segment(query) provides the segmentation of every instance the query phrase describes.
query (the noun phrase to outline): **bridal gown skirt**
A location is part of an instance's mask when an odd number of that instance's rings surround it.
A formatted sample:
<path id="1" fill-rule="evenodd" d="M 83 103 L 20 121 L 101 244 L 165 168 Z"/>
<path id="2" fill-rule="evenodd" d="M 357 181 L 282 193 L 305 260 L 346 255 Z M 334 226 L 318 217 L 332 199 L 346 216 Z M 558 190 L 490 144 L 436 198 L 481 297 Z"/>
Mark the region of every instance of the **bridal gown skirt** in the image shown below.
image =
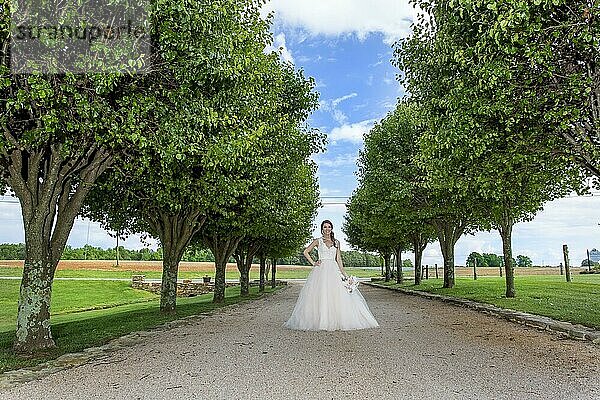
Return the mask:
<path id="1" fill-rule="evenodd" d="M 313 267 L 301 291 L 291 316 L 284 326 L 291 329 L 300 330 L 352 330 L 379 327 L 379 325 L 371 313 L 365 300 L 357 288 L 349 294 L 341 279 L 341 275 L 335 260 L 327 259 L 321 261 L 321 265 Z"/>

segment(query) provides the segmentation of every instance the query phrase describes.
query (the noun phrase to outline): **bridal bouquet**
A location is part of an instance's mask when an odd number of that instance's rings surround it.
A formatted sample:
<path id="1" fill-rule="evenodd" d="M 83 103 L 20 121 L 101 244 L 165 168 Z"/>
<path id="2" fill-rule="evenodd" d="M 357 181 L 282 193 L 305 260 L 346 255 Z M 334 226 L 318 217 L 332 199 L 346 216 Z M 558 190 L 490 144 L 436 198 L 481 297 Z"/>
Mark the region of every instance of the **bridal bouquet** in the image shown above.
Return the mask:
<path id="1" fill-rule="evenodd" d="M 349 276 L 344 280 L 344 285 L 348 292 L 351 293 L 358 287 L 359 283 L 358 278 L 354 276 Z"/>

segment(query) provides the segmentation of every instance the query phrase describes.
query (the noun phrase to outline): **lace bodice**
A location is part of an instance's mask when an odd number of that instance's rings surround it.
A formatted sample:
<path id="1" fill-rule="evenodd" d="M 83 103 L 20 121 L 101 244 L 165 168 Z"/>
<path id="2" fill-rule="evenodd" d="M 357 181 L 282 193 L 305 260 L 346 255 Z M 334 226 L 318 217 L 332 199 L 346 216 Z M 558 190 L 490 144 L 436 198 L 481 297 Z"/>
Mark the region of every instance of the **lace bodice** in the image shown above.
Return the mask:
<path id="1" fill-rule="evenodd" d="M 318 250 L 318 254 L 319 260 L 323 260 L 327 259 L 331 260 L 335 260 L 337 251 L 336 247 L 332 245 L 330 248 L 324 243 L 323 238 L 319 238 Z"/>

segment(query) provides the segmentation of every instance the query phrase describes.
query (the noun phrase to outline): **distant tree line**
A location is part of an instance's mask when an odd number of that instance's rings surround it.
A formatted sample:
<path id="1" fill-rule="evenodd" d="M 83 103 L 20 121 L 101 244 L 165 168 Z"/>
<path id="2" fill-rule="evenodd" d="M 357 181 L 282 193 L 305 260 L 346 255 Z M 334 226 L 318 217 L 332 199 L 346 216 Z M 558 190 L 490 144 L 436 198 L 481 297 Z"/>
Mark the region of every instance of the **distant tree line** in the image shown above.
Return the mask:
<path id="1" fill-rule="evenodd" d="M 581 267 L 588 267 L 588 263 L 589 261 L 589 266 L 595 269 L 599 269 L 600 267 L 600 263 L 592 260 L 588 260 L 587 258 L 585 259 L 583 259 L 581 263 Z"/>
<path id="2" fill-rule="evenodd" d="M 473 266 L 476 259 L 477 261 L 477 267 L 503 267 L 503 257 L 499 255 L 489 253 L 485 253 L 481 254 L 476 252 L 471 252 L 466 261 L 466 266 Z M 521 267 L 532 267 L 533 265 L 532 261 L 529 256 L 522 255 L 518 255 L 516 259 L 514 257 L 512 260 L 514 266 Z"/>
<path id="3" fill-rule="evenodd" d="M 64 251 L 61 259 L 66 260 L 116 260 L 116 247 L 104 248 L 87 245 L 80 247 L 74 247 L 67 245 Z M 123 246 L 119 246 L 119 260 L 148 261 L 161 261 L 163 258 L 163 249 L 160 247 L 155 250 L 148 248 L 144 248 L 137 250 L 124 248 Z M 350 267 L 379 267 L 381 263 L 380 257 L 376 255 L 354 251 L 341 251 L 345 266 Z M 215 262 L 213 253 L 208 249 L 202 248 L 195 246 L 190 246 L 183 255 L 182 261 L 195 262 Z M 25 256 L 25 246 L 22 242 L 17 244 L 5 243 L 0 245 L 0 260 L 23 260 Z M 278 259 L 278 264 L 283 265 L 310 265 L 300 250 L 294 255 Z M 232 256 L 228 262 L 236 262 Z"/>

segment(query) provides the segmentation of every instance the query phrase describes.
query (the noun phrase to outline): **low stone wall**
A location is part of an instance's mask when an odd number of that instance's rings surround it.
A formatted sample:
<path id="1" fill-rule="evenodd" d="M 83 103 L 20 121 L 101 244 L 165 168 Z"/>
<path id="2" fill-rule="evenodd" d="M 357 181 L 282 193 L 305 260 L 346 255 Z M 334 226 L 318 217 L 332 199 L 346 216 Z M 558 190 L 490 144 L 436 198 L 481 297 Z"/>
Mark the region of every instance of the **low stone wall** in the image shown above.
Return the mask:
<path id="1" fill-rule="evenodd" d="M 204 294 L 209 293 L 214 291 L 214 282 L 195 282 L 190 279 L 186 279 L 177 282 L 177 297 L 191 297 Z M 161 282 L 151 281 L 152 282 L 145 281 L 145 275 L 134 275 L 132 278 L 132 288 L 149 291 L 156 294 L 160 294 L 161 288 Z M 239 286 L 239 282 L 226 282 L 226 287 Z M 276 285 L 287 285 L 287 281 L 276 280 Z M 250 286 L 258 286 L 260 281 L 256 280 L 254 281 L 250 281 Z M 270 286 L 270 280 L 265 284 Z"/>

